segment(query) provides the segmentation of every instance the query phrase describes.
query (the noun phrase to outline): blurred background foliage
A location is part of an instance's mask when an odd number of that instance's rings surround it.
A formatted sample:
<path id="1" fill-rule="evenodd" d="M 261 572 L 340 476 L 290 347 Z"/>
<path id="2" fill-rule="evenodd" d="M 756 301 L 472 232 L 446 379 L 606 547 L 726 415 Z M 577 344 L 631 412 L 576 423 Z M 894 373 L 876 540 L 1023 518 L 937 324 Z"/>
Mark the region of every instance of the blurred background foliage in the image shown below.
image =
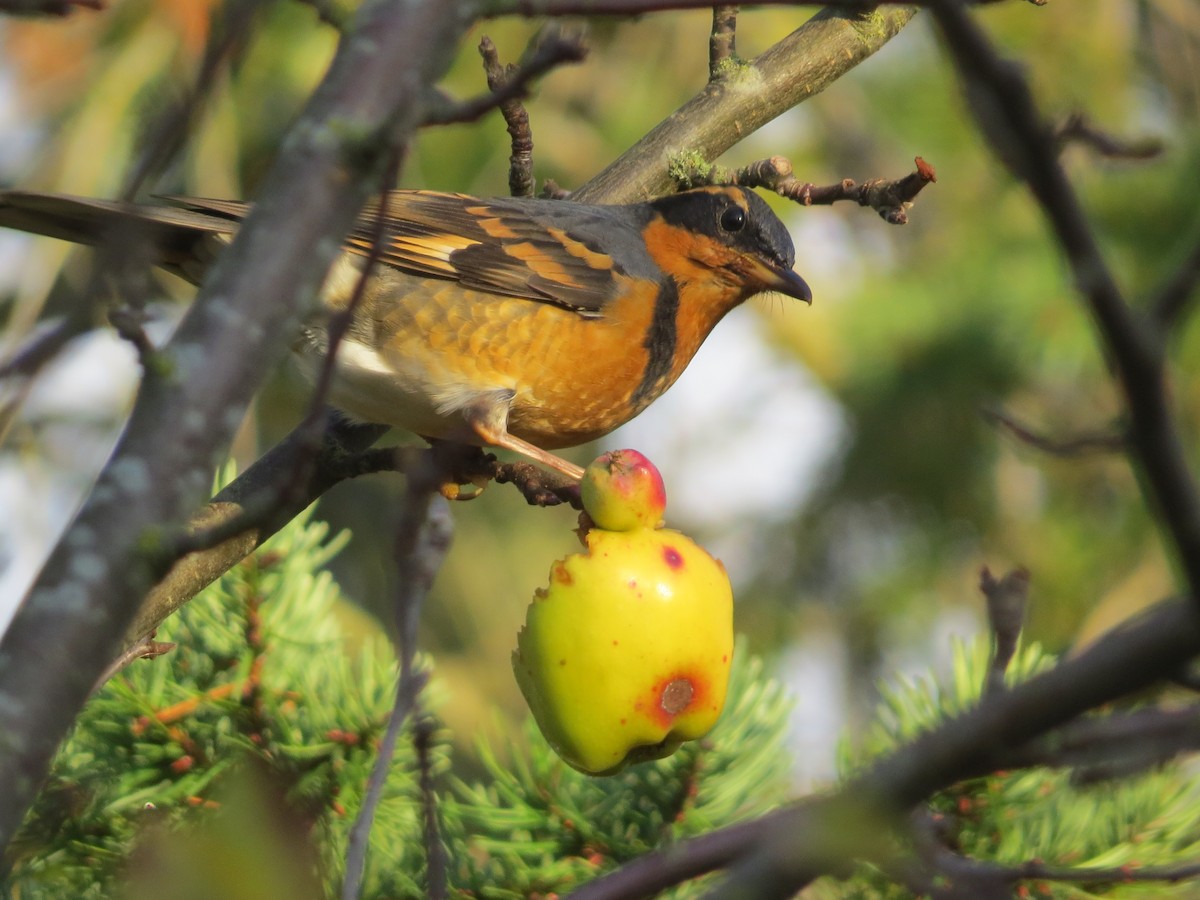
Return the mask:
<path id="1" fill-rule="evenodd" d="M 1033 574 L 1031 635 L 1057 652 L 1173 590 L 1172 565 L 1139 494 L 1137 474 L 1119 454 L 1056 459 L 989 425 L 980 410 L 1000 408 L 1052 437 L 1116 428 L 1121 410 L 1089 322 L 1034 204 L 988 154 L 925 17 L 919 15 L 896 40 L 833 87 L 734 148 L 722 162 L 739 165 L 772 153 L 790 157 L 800 177 L 819 183 L 905 174 L 920 154 L 939 172 L 901 228 L 853 206 L 806 209 L 773 200 L 797 239 L 797 266 L 817 295 L 812 309 L 786 307 L 767 297 L 733 313 L 669 396 L 603 446 L 637 445 L 662 468 L 673 500 L 669 521 L 717 549 L 736 580 L 738 626 L 756 653 L 773 654 L 798 693 L 798 773 L 832 773 L 834 732 L 870 708 L 877 677 L 949 657 L 948 634 L 979 631 L 978 568 L 1025 565 Z M 1151 162 L 1110 162 L 1077 145 L 1063 155 L 1121 283 L 1133 299 L 1146 298 L 1196 240 L 1200 197 L 1200 9 L 1190 0 L 1056 0 L 1044 8 L 1016 2 L 989 4 L 977 13 L 1000 45 L 1028 69 L 1045 115 L 1057 120 L 1079 110 L 1112 134 L 1161 139 L 1165 152 Z M 218 4 L 206 0 L 113 0 L 104 11 L 58 21 L 0 22 L 0 184 L 104 196 L 119 193 L 155 116 L 187 96 Z M 573 548 L 573 513 L 529 509 L 512 490 L 493 485 L 479 500 L 456 507 L 456 543 L 425 613 L 423 642 L 451 696 L 443 711 L 450 729 L 470 741 L 481 724 L 524 714 L 507 662 L 526 602 L 556 557 Z M 528 103 L 535 143 L 535 174 L 568 188 L 581 184 L 704 85 L 709 13 L 695 11 L 587 21 L 591 58 L 545 77 Z M 0 450 L 0 503 L 14 513 L 0 530 L 1 582 L 14 600 L 108 451 L 135 384 L 132 353 L 118 346 L 97 356 L 92 336 L 79 339 L 30 391 Z M 142 193 L 251 197 L 279 141 L 334 52 L 335 33 L 303 2 L 261 4 L 243 57 L 220 75 L 178 163 Z M 333 566 L 340 582 L 364 609 L 386 621 L 392 591 L 390 550 L 401 479 L 379 476 L 339 486 L 322 501 L 318 515 L 355 536 Z M 3 235 L 0 241 L 0 352 L 9 352 L 86 279 L 85 255 L 56 242 Z M 492 195 L 506 192 L 508 141 L 498 113 L 477 123 L 424 131 L 405 162 L 401 185 Z M 243 465 L 297 422 L 306 389 L 289 371 L 265 390 L 234 449 Z M 485 87 L 475 44 L 484 32 L 514 61 L 541 24 L 513 18 L 487 22 L 465 41 L 443 87 L 462 97 Z M 1170 379 L 1189 438 L 1200 424 L 1200 332 L 1193 322 L 1179 332 Z M 751 57 L 798 27 L 811 11 L 778 8 L 741 13 L 737 49 Z M 157 337 L 178 317 L 189 290 L 165 280 Z M 806 722 L 833 724 L 816 736 Z"/>

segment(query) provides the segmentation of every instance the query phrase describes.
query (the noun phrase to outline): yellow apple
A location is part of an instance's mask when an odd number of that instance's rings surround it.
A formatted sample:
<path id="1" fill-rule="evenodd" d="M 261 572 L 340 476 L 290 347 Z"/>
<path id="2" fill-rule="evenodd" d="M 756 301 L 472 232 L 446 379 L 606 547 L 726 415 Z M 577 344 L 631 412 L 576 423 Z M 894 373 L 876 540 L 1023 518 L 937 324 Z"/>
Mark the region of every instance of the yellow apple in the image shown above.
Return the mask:
<path id="1" fill-rule="evenodd" d="M 642 527 L 627 531 L 593 529 L 585 534 L 586 553 L 570 555 L 552 566 L 549 586 L 536 592 L 512 659 L 516 678 L 544 736 L 566 763 L 590 774 L 612 774 L 627 763 L 661 757 L 673 752 L 681 742 L 702 737 L 714 726 L 723 708 L 733 652 L 732 591 L 724 566 L 682 533 Z"/>

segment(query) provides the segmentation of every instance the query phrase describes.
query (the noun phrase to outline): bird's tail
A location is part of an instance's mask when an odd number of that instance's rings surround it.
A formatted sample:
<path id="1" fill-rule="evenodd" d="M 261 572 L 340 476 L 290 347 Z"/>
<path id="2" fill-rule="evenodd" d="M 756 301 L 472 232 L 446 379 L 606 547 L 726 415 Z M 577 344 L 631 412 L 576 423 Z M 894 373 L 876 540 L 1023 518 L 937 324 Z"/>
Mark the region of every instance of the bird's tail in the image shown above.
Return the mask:
<path id="1" fill-rule="evenodd" d="M 204 245 L 211 246 L 214 239 L 223 243 L 236 231 L 245 207 L 210 214 L 195 208 L 132 204 L 60 194 L 16 191 L 0 191 L 0 228 L 9 228 L 77 243 L 103 247 L 120 253 L 123 249 L 196 282 L 205 261 L 213 255 Z"/>

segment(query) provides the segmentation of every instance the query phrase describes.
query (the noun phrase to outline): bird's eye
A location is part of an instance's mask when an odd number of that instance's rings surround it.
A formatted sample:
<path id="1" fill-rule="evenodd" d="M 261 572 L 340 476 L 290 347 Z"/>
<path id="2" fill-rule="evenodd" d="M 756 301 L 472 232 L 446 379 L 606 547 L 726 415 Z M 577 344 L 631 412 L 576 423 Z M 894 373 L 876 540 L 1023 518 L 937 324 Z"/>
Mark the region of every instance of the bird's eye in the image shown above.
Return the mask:
<path id="1" fill-rule="evenodd" d="M 740 207 L 736 206 L 731 206 L 722 213 L 720 220 L 720 225 L 723 230 L 729 232 L 735 232 L 739 231 L 744 227 L 746 219 L 744 210 Z"/>

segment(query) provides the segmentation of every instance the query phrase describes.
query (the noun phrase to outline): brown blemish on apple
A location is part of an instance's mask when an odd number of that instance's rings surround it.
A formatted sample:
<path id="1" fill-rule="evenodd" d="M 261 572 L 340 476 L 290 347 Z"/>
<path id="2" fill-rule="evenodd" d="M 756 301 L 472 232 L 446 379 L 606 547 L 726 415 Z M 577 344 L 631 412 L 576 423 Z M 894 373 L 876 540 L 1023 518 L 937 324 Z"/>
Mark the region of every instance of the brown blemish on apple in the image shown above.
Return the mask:
<path id="1" fill-rule="evenodd" d="M 666 684 L 661 693 L 660 704 L 662 710 L 672 717 L 676 716 L 687 708 L 694 696 L 695 692 L 694 686 L 689 679 L 680 677 L 672 680 Z"/>
<path id="2" fill-rule="evenodd" d="M 554 565 L 551 576 L 552 581 L 565 586 L 570 586 L 573 582 L 573 577 L 565 565 L 560 561 Z"/>

